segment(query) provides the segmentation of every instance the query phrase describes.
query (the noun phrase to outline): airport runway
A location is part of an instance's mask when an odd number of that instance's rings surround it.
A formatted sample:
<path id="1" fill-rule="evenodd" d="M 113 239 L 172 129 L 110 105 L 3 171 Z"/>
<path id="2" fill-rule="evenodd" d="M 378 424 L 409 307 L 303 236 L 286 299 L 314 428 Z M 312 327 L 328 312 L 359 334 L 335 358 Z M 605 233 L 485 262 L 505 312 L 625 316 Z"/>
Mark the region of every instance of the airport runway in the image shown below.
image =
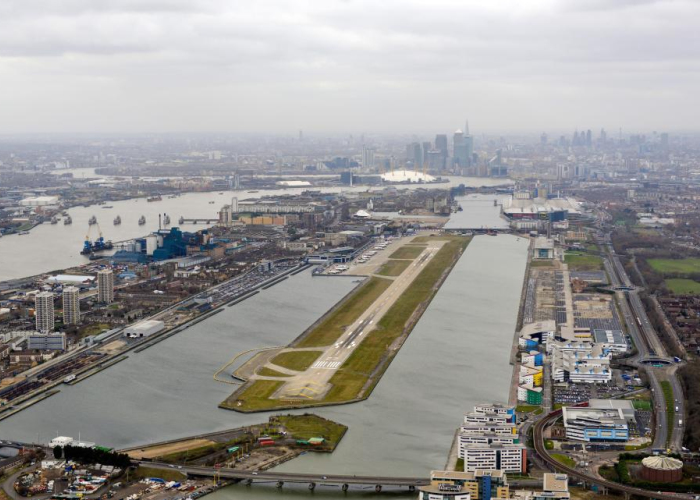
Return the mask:
<path id="1" fill-rule="evenodd" d="M 393 279 L 393 283 L 377 299 L 353 324 L 349 326 L 343 334 L 333 345 L 329 346 L 309 369 L 292 378 L 287 379 L 285 383 L 276 396 L 282 398 L 296 398 L 317 399 L 322 397 L 330 387 L 329 381 L 337 369 L 341 367 L 368 334 L 376 328 L 377 323 L 386 313 L 440 249 L 445 242 L 437 241 L 431 243 L 409 266 L 402 274 Z"/>

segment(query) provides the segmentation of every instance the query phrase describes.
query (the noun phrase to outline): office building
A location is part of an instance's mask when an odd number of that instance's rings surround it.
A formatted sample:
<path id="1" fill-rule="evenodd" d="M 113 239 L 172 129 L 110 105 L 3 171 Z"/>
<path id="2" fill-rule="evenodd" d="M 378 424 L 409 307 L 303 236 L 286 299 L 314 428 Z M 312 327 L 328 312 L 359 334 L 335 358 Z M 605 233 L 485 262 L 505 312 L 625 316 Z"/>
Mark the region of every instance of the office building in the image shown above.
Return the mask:
<path id="1" fill-rule="evenodd" d="M 28 336 L 28 350 L 57 350 L 61 351 L 66 349 L 66 338 L 64 333 L 38 333 Z"/>
<path id="2" fill-rule="evenodd" d="M 54 328 L 54 294 L 51 292 L 45 291 L 36 294 L 35 301 L 35 308 L 36 330 L 43 333 L 51 332 Z"/>
<path id="3" fill-rule="evenodd" d="M 114 280 L 113 271 L 110 269 L 103 269 L 97 272 L 98 284 L 98 300 L 99 302 L 108 304 L 114 302 Z"/>
<path id="4" fill-rule="evenodd" d="M 362 153 L 362 165 L 363 169 L 368 170 L 372 170 L 375 166 L 375 154 L 376 150 L 374 148 L 370 148 L 363 146 Z"/>
<path id="5" fill-rule="evenodd" d="M 519 444 L 470 444 L 460 445 L 459 456 L 464 459 L 464 472 L 473 472 L 479 470 L 490 470 L 494 469 L 513 473 L 524 474 L 527 470 L 527 450 L 523 445 Z"/>
<path id="6" fill-rule="evenodd" d="M 567 439 L 590 442 L 591 441 L 627 441 L 629 437 L 629 425 L 623 408 L 613 407 L 606 408 L 602 407 L 594 408 L 562 407 L 562 418 Z"/>
<path id="7" fill-rule="evenodd" d="M 62 295 L 63 307 L 63 321 L 65 325 L 76 325 L 80 323 L 79 291 L 80 290 L 76 287 L 71 286 L 64 288 Z"/>
<path id="8" fill-rule="evenodd" d="M 422 168 L 423 164 L 423 150 L 421 144 L 418 142 L 414 142 L 407 145 L 406 154 L 407 159 L 407 163 L 411 164 L 415 168 Z"/>
<path id="9" fill-rule="evenodd" d="M 458 129 L 453 136 L 453 159 L 455 164 L 463 168 L 470 165 L 469 136 L 465 135 L 461 129 Z"/>
<path id="10" fill-rule="evenodd" d="M 517 472 L 524 471 L 526 467 L 526 456 L 524 447 L 520 445 L 519 438 L 517 432 L 515 407 L 499 404 L 480 404 L 475 406 L 473 412 L 465 414 L 463 424 L 460 428 L 459 443 L 459 458 L 464 459 L 464 470 L 468 472 L 495 469 L 511 472 Z"/>
<path id="11" fill-rule="evenodd" d="M 624 333 L 620 330 L 612 330 L 594 329 L 592 337 L 595 343 L 603 346 L 603 348 L 612 352 L 623 353 L 627 352 L 628 348 L 627 342 Z"/>
<path id="12" fill-rule="evenodd" d="M 506 474 L 499 470 L 480 470 L 473 472 L 438 471 L 431 471 L 431 484 L 419 488 L 419 500 L 488 500 L 505 499 L 509 497 L 510 493 Z"/>
<path id="13" fill-rule="evenodd" d="M 590 383 L 606 383 L 612 380 L 612 372 L 610 365 L 612 354 L 610 350 L 605 348 L 600 344 L 585 342 L 570 342 L 554 341 L 547 344 L 547 350 L 551 349 L 551 367 L 552 377 L 555 382 Z"/>
<path id="14" fill-rule="evenodd" d="M 570 493 L 568 489 L 568 477 L 566 474 L 550 473 L 545 473 L 543 476 L 543 486 L 542 491 L 538 491 L 518 490 L 514 492 L 514 500 L 570 500 Z"/>

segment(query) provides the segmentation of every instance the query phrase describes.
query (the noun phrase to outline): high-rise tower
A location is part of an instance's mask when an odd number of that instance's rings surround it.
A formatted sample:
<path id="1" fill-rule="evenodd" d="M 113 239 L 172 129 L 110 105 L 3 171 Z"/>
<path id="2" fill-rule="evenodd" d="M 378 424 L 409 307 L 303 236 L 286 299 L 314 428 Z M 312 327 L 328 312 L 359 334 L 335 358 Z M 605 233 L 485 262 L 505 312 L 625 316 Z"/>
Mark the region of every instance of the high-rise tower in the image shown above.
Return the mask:
<path id="1" fill-rule="evenodd" d="M 47 291 L 36 294 L 35 299 L 35 308 L 36 330 L 43 333 L 50 333 L 54 328 L 54 293 Z"/>
<path id="2" fill-rule="evenodd" d="M 103 269 L 97 272 L 98 284 L 98 300 L 99 302 L 108 304 L 114 302 L 114 280 L 113 271 L 110 269 Z"/>

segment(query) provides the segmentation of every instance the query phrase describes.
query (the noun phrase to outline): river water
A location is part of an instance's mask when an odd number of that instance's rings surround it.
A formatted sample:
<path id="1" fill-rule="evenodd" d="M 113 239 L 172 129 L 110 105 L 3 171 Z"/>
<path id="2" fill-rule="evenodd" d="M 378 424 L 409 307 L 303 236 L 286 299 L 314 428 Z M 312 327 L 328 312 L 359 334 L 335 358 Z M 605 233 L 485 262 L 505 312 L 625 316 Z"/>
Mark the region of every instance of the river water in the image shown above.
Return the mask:
<path id="1" fill-rule="evenodd" d="M 445 229 L 461 229 L 465 230 L 484 229 L 502 229 L 508 227 L 508 223 L 500 214 L 500 206 L 506 197 L 502 195 L 493 195 L 471 194 L 470 195 L 457 197 L 455 199 L 463 210 L 452 214 L 449 221 L 444 225 Z"/>
<path id="2" fill-rule="evenodd" d="M 88 219 L 95 214 L 105 239 L 117 242 L 144 236 L 158 228 L 158 214 L 170 215 L 172 225 L 191 231 L 202 229 L 207 225 L 177 224 L 181 215 L 188 219 L 201 218 L 216 219 L 221 206 L 230 202 L 233 196 L 243 199 L 267 195 L 298 194 L 307 189 L 316 189 L 329 193 L 366 191 L 368 187 L 334 187 L 330 188 L 296 188 L 269 190 L 261 190 L 256 194 L 245 190 L 224 192 L 188 193 L 176 198 L 164 198 L 159 202 L 147 202 L 144 198 L 109 202 L 110 210 L 97 205 L 86 207 L 74 207 L 68 211 L 73 221 L 72 225 L 65 226 L 62 221 L 55 225 L 45 223 L 32 229 L 28 235 L 11 235 L 0 238 L 0 281 L 20 278 L 30 275 L 67 268 L 88 262 L 87 258 L 80 254 L 86 235 L 93 239 L 97 238 L 99 232 L 96 226 L 89 228 Z M 502 179 L 451 177 L 449 183 L 432 185 L 438 189 L 464 184 L 471 187 L 508 184 L 512 181 Z M 113 226 L 113 220 L 118 214 L 122 220 L 121 225 Z M 138 220 L 143 214 L 148 222 L 139 227 Z M 407 186 L 413 189 L 424 185 Z"/>
<path id="3" fill-rule="evenodd" d="M 314 410 L 320 415 L 348 425 L 350 429 L 336 451 L 329 455 L 308 454 L 280 466 L 280 470 L 374 475 L 425 476 L 430 470 L 444 467 L 455 430 L 464 412 L 469 411 L 476 402 L 507 401 L 512 368 L 509 359 L 527 256 L 527 240 L 508 235 L 475 237 L 429 306 L 369 399 L 357 404 Z M 253 347 L 272 346 L 288 343 L 358 283 L 353 278 L 315 277 L 303 272 L 139 354 L 131 354 L 129 359 L 72 387 L 62 388 L 62 392 L 0 423 L 0 438 L 44 442 L 58 434 L 69 435 L 111 446 L 122 447 L 265 421 L 268 414 L 246 415 L 219 409 L 215 406 L 235 388 L 212 380 L 213 373 L 236 353 Z M 271 487 L 235 485 L 211 495 L 212 500 L 307 496 L 309 490 L 285 486 L 281 492 Z M 343 494 L 335 488 L 319 487 L 313 495 L 317 498 L 336 498 Z M 354 491 L 349 497 L 386 498 L 387 492 L 377 495 L 369 491 Z M 396 498 L 415 498 L 415 494 L 401 493 Z"/>

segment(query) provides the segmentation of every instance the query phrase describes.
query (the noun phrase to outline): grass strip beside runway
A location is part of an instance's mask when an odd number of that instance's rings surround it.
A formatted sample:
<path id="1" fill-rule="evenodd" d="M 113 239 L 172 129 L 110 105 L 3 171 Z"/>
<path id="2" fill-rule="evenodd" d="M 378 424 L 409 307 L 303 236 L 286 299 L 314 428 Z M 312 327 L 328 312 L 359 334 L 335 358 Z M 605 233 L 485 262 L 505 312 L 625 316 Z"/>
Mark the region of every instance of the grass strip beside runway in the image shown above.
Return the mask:
<path id="1" fill-rule="evenodd" d="M 340 402 L 350 400 L 361 396 L 361 392 L 370 379 L 374 375 L 373 385 L 377 383 L 389 363 L 385 363 L 379 373 L 373 373 L 384 359 L 390 360 L 397 352 L 390 350 L 391 345 L 402 335 L 409 320 L 421 304 L 429 302 L 437 291 L 435 287 L 445 271 L 452 265 L 456 257 L 467 245 L 470 240 L 461 237 L 461 240 L 448 241 L 438 252 L 396 301 L 378 323 L 377 328 L 371 331 L 329 381 L 333 386 L 326 396 L 324 402 Z"/>
<path id="2" fill-rule="evenodd" d="M 353 292 L 350 298 L 329 314 L 294 347 L 321 347 L 333 344 L 344 332 L 345 327 L 350 325 L 391 285 L 392 281 L 382 278 L 372 277 Z"/>
<path id="3" fill-rule="evenodd" d="M 408 259 L 412 260 L 419 256 L 425 249 L 425 247 L 419 246 L 409 246 L 405 245 L 397 250 L 389 256 L 389 259 Z"/>
<path id="4" fill-rule="evenodd" d="M 277 355 L 270 361 L 271 363 L 291 370 L 304 371 L 308 369 L 318 358 L 323 353 L 320 351 L 294 351 L 292 352 L 284 352 Z"/>
<path id="5" fill-rule="evenodd" d="M 379 270 L 376 274 L 384 276 L 388 276 L 392 277 L 399 276 L 411 263 L 411 261 L 405 260 L 388 260 Z"/>

